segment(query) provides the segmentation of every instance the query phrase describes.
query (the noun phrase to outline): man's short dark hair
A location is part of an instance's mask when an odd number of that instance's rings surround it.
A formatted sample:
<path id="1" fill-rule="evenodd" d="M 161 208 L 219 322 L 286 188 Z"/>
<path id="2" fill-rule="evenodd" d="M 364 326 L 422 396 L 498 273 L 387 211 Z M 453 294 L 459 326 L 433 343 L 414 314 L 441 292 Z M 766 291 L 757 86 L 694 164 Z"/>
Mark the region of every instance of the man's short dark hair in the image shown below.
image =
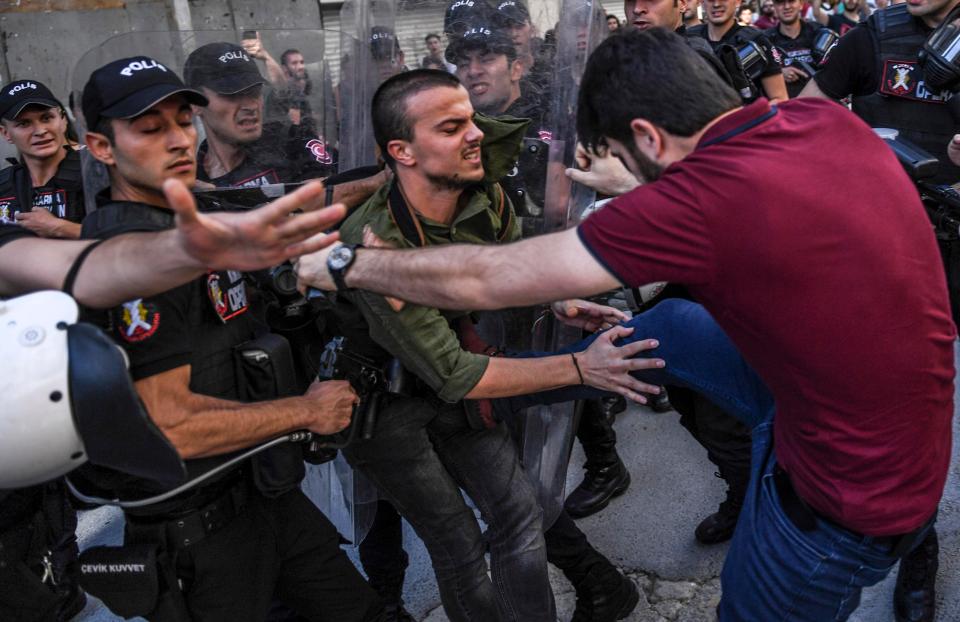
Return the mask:
<path id="1" fill-rule="evenodd" d="M 287 65 L 288 60 L 291 55 L 298 54 L 302 56 L 302 54 L 299 50 L 295 49 L 288 49 L 282 53 L 281 58 L 281 65 Z"/>
<path id="2" fill-rule="evenodd" d="M 385 161 L 392 166 L 393 162 L 387 151 L 387 144 L 392 140 L 412 141 L 414 121 L 407 116 L 407 102 L 409 98 L 423 91 L 439 87 L 454 88 L 460 87 L 460 82 L 457 77 L 445 71 L 430 69 L 416 69 L 393 76 L 380 85 L 373 97 L 372 106 L 372 122 L 374 137 Z"/>
<path id="3" fill-rule="evenodd" d="M 619 19 L 616 15 L 612 14 L 607 14 L 606 16 L 606 20 L 608 21 L 611 19 L 616 19 L 618 22 L 619 24 Z"/>
<path id="4" fill-rule="evenodd" d="M 679 36 L 661 27 L 643 31 L 629 30 L 621 36 L 606 38 L 589 58 L 580 88 L 577 115 L 577 130 L 581 142 L 589 148 L 605 145 L 605 138 L 612 138 L 625 144 L 632 144 L 631 120 L 642 117 L 671 134 L 685 138 L 693 135 L 718 116 L 741 105 L 741 99 L 693 49 Z"/>
<path id="5" fill-rule="evenodd" d="M 91 130 L 95 133 L 101 134 L 105 136 L 111 145 L 115 143 L 115 133 L 112 124 L 113 119 L 105 117 L 101 117 L 96 124 Z"/>
<path id="6" fill-rule="evenodd" d="M 441 38 L 438 34 L 434 33 L 428 33 L 424 38 L 424 43 L 429 42 L 430 39 L 434 39 L 441 40 Z"/>

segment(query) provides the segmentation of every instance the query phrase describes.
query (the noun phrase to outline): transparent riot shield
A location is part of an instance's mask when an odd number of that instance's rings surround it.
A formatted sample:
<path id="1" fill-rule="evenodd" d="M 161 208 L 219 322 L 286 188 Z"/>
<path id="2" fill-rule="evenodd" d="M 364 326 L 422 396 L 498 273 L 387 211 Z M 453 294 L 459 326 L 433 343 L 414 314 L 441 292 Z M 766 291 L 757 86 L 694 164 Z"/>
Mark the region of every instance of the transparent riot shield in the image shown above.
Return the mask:
<path id="1" fill-rule="evenodd" d="M 531 176 L 537 183 L 527 197 L 543 192 L 542 218 L 537 219 L 537 227 L 528 228 L 540 233 L 552 232 L 576 225 L 595 199 L 594 191 L 573 183 L 564 174 L 565 169 L 573 165 L 576 142 L 575 113 L 580 81 L 589 53 L 604 37 L 605 15 L 598 1 L 559 0 L 555 5 L 542 7 L 541 19 L 546 19 L 548 10 L 555 9 L 558 20 L 540 45 L 529 79 L 542 89 L 542 105 L 547 111 L 545 120 L 537 131 L 536 142 L 525 145 L 526 149 L 546 143 L 547 154 L 545 168 L 542 159 L 531 158 L 543 173 L 543 178 Z M 546 524 L 550 525 L 563 507 L 567 466 L 579 414 L 574 403 L 529 408 L 524 421 L 522 456 L 526 470 L 540 486 L 540 501 L 544 510 Z M 580 339 L 580 331 L 557 322 L 550 313 L 542 313 L 532 332 L 532 346 L 534 350 L 551 351 Z"/>
<path id="2" fill-rule="evenodd" d="M 93 72 L 108 63 L 137 56 L 148 57 L 205 94 L 212 102 L 193 116 L 193 132 L 188 132 L 183 153 L 175 156 L 194 160 L 198 180 L 194 189 L 203 206 L 212 209 L 249 209 L 281 195 L 294 185 L 309 179 L 326 177 L 338 171 L 336 85 L 341 82 L 340 43 L 350 38 L 339 32 L 310 29 L 289 29 L 252 32 L 219 31 L 137 32 L 114 36 L 81 56 L 72 70 L 70 81 L 70 102 L 81 136 L 104 127 L 91 127 L 83 112 L 83 90 Z M 303 487 L 313 501 L 351 542 L 360 543 L 372 524 L 377 500 L 376 490 L 366 478 L 350 473 L 341 457 L 321 464 L 309 464 Z M 279 312 L 288 322 L 300 321 L 292 313 L 302 299 L 291 282 L 292 273 L 283 266 L 255 275 L 263 298 L 277 299 Z M 109 170 L 88 152 L 84 152 L 84 181 L 89 213 L 93 208 L 95 195 L 110 185 Z M 281 331 L 294 346 L 294 356 L 319 359 L 325 340 L 300 345 L 296 337 L 303 330 L 315 329 L 319 319 L 307 317 L 311 325 L 289 324 Z M 303 56 L 307 72 L 292 77 L 279 63 L 286 50 L 295 50 Z M 131 73 L 147 69 L 141 59 L 116 68 Z M 267 320 L 272 324 L 268 303 Z"/>
<path id="3" fill-rule="evenodd" d="M 339 99 L 341 114 L 340 137 L 342 171 L 377 164 L 377 151 L 373 133 L 370 111 L 374 93 L 381 82 L 405 69 L 404 57 L 395 34 L 395 0 L 345 0 L 340 13 L 341 41 L 341 81 L 339 85 Z"/>
<path id="4" fill-rule="evenodd" d="M 71 106 L 81 134 L 90 129 L 82 111 L 83 88 L 94 70 L 116 60 L 145 55 L 182 77 L 187 83 L 216 98 L 215 104 L 198 110 L 193 120 L 197 131 L 196 163 L 199 191 L 216 187 L 247 187 L 296 182 L 328 176 L 338 171 L 337 142 L 338 127 L 335 84 L 339 81 L 339 63 L 331 63 L 330 55 L 339 62 L 340 32 L 308 29 L 248 31 L 164 31 L 125 33 L 111 38 L 82 55 L 72 70 L 70 80 Z M 87 154 L 85 158 L 85 188 L 90 212 L 92 197 L 107 185 L 106 171 Z M 293 75 L 280 64 L 285 52 L 294 50 L 303 57 L 306 71 Z"/>

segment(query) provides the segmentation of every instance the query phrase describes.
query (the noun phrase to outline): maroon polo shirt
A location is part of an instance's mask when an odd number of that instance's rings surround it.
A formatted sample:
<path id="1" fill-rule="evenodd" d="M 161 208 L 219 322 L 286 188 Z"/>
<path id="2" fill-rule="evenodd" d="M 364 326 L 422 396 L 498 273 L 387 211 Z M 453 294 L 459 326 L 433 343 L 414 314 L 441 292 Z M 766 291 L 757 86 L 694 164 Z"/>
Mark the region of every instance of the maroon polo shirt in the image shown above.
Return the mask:
<path id="1" fill-rule="evenodd" d="M 620 197 L 580 225 L 579 236 L 592 253 L 619 280 L 629 286 L 664 280 L 688 285 L 772 390 L 777 404 L 773 443 L 778 461 L 790 475 L 798 494 L 819 512 L 849 528 L 872 536 L 909 532 L 931 517 L 941 496 L 950 460 L 955 328 L 951 320 L 944 273 L 931 226 L 913 186 L 888 148 L 863 122 L 834 102 L 805 98 L 786 102 L 772 109 L 765 99 L 724 117 L 705 133 L 693 153 L 666 169 L 661 179 Z"/>

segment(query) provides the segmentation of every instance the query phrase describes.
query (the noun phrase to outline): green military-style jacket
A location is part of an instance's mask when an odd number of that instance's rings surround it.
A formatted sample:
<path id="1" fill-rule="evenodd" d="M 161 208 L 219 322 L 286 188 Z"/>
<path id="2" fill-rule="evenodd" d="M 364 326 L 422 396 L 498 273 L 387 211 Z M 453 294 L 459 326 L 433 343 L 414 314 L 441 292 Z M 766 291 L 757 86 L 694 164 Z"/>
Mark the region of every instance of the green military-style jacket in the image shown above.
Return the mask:
<path id="1" fill-rule="evenodd" d="M 373 341 L 396 358 L 445 402 L 458 402 L 479 382 L 486 369 L 488 358 L 462 349 L 451 322 L 463 316 L 467 311 L 441 311 L 435 308 L 407 304 L 398 312 L 393 310 L 383 296 L 362 290 L 340 293 L 362 313 Z M 465 190 L 458 211 L 451 224 L 445 225 L 415 213 L 427 245 L 459 243 L 476 244 L 495 244 L 502 225 L 498 207 L 502 194 L 495 182 L 516 162 L 526 124 L 526 120 L 485 118 L 478 115 L 477 123 L 485 133 L 482 154 L 486 176 L 485 181 Z M 416 245 L 406 239 L 390 215 L 387 198 L 394 178 L 346 219 L 340 230 L 341 240 L 348 244 L 361 244 L 365 225 L 369 225 L 377 236 L 397 248 L 411 248 Z M 510 218 L 512 224 L 501 241 L 508 242 L 519 238 L 520 230 L 511 205 L 506 201 L 501 218 Z"/>

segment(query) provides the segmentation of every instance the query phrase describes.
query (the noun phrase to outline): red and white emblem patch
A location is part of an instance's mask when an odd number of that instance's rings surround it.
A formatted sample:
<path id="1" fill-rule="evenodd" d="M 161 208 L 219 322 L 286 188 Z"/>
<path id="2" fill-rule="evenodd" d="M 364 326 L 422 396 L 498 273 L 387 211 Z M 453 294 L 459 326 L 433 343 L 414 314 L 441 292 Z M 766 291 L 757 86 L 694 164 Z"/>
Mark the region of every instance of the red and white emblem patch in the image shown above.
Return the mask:
<path id="1" fill-rule="evenodd" d="M 306 143 L 306 147 L 314 157 L 317 162 L 324 165 L 329 165 L 333 164 L 333 157 L 321 137 L 320 139 L 312 139 Z"/>
<path id="2" fill-rule="evenodd" d="M 122 310 L 117 328 L 121 338 L 128 342 L 134 343 L 143 341 L 155 334 L 159 326 L 160 314 L 151 303 L 145 303 L 142 298 L 122 303 Z"/>
<path id="3" fill-rule="evenodd" d="M 538 131 L 538 138 L 545 143 L 550 144 L 552 137 L 552 131 L 543 129 Z"/>

